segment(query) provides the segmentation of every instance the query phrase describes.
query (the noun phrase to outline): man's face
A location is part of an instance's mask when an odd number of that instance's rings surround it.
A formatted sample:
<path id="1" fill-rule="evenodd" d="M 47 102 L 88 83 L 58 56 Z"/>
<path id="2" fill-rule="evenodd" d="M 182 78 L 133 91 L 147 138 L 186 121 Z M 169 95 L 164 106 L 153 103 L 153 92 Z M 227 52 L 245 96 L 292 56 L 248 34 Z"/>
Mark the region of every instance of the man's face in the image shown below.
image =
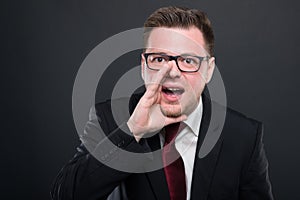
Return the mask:
<path id="1" fill-rule="evenodd" d="M 202 61 L 199 71 L 190 73 L 180 71 L 177 66 L 175 61 L 173 59 L 167 63 L 171 68 L 165 75 L 163 80 L 162 80 L 158 98 L 162 113 L 166 116 L 171 117 L 177 117 L 183 114 L 189 115 L 196 107 L 199 101 L 202 92 L 206 83 L 210 81 L 214 68 L 214 59 L 213 57 L 206 61 Z M 186 55 L 192 55 L 204 57 L 208 56 L 207 52 L 204 48 L 205 46 L 205 42 L 201 31 L 195 27 L 190 27 L 189 29 L 171 28 L 154 28 L 151 32 L 148 39 L 146 53 L 163 53 L 171 56 Z M 146 64 L 145 58 L 142 54 L 142 74 L 146 87 L 153 82 L 158 71 L 149 69 Z"/>

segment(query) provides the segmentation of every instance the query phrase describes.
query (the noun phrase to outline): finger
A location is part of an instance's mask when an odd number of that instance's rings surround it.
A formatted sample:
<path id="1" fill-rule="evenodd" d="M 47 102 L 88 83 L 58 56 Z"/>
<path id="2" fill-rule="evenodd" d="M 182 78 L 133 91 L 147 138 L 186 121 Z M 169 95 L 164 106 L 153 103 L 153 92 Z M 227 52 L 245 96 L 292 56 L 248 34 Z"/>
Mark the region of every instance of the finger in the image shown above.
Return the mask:
<path id="1" fill-rule="evenodd" d="M 179 122 L 181 122 L 187 119 L 187 116 L 185 115 L 181 115 L 181 116 L 174 118 L 166 117 L 165 122 L 165 126 L 171 124 Z"/>
<path id="2" fill-rule="evenodd" d="M 157 72 L 157 73 L 153 78 L 150 83 L 146 83 L 148 84 L 147 89 L 145 95 L 147 97 L 151 97 L 160 89 L 162 80 L 163 80 L 167 73 L 171 70 L 171 66 L 168 65 Z"/>
<path id="3" fill-rule="evenodd" d="M 158 71 L 158 73 L 154 76 L 152 84 L 160 84 L 163 79 L 167 73 L 171 70 L 171 66 L 170 65 L 166 65 L 168 66 L 164 67 Z"/>

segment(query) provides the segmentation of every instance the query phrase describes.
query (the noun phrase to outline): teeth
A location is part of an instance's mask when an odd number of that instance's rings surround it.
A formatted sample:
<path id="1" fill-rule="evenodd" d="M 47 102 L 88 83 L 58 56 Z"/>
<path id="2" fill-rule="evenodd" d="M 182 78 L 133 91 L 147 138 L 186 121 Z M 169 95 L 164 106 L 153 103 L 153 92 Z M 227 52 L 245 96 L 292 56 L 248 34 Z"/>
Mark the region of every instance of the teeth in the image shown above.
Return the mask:
<path id="1" fill-rule="evenodd" d="M 168 90 L 173 91 L 180 91 L 182 89 L 174 88 L 167 88 Z"/>
<path id="2" fill-rule="evenodd" d="M 184 93 L 184 89 L 175 87 L 164 87 L 163 86 L 162 91 L 169 95 L 172 95 L 170 94 L 175 95 L 182 95 L 180 94 Z"/>

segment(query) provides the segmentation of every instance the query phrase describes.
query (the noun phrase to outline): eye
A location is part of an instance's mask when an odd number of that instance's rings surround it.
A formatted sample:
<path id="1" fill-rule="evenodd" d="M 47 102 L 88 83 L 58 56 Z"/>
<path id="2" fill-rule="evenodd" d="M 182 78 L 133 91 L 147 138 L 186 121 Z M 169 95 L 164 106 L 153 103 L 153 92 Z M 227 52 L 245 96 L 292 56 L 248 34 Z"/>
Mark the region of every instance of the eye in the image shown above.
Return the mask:
<path id="1" fill-rule="evenodd" d="M 197 63 L 198 63 L 196 59 L 191 57 L 185 57 L 183 60 L 184 63 L 192 65 L 197 65 Z"/>
<path id="2" fill-rule="evenodd" d="M 168 59 L 169 58 L 163 55 L 157 55 L 153 54 L 155 55 L 150 55 L 148 58 L 148 62 L 153 63 L 154 65 L 154 63 L 158 64 L 162 64 L 166 62 L 167 62 Z"/>
<path id="3" fill-rule="evenodd" d="M 160 56 L 153 56 L 153 59 L 152 57 L 151 62 L 164 62 L 165 60 L 165 58 Z"/>

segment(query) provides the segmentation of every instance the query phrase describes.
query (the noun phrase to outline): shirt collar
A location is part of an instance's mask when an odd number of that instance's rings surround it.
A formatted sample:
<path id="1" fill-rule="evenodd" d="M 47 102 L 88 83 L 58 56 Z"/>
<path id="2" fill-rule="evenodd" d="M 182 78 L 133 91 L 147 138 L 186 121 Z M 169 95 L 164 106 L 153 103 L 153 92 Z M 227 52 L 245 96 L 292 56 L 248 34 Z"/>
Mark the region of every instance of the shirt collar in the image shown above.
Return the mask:
<path id="1" fill-rule="evenodd" d="M 198 104 L 196 108 L 188 117 L 185 121 L 183 121 L 192 131 L 196 137 L 198 137 L 200 128 L 200 123 L 202 118 L 203 108 L 202 98 L 200 95 L 200 99 Z"/>

